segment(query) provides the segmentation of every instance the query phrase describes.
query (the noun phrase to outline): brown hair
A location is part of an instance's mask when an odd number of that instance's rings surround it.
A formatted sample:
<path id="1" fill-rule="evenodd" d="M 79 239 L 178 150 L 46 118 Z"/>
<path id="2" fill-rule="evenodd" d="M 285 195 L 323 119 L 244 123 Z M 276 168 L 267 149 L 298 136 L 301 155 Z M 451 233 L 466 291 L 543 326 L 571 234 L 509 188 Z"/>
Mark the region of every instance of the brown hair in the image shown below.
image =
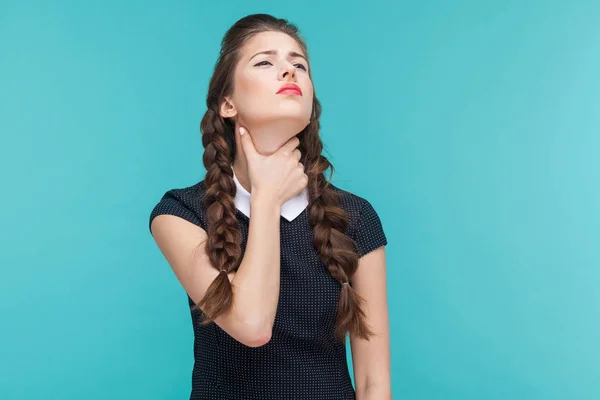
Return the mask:
<path id="1" fill-rule="evenodd" d="M 221 50 L 209 86 L 207 98 L 207 110 L 201 122 L 202 142 L 204 147 L 203 162 L 206 169 L 204 206 L 208 221 L 208 235 L 206 250 L 212 264 L 219 271 L 231 272 L 237 270 L 242 258 L 242 236 L 238 226 L 234 200 L 236 189 L 231 166 L 235 156 L 235 123 L 220 116 L 219 107 L 223 99 L 233 91 L 233 76 L 241 48 L 255 34 L 266 31 L 275 31 L 287 34 L 296 40 L 307 55 L 306 44 L 299 35 L 298 28 L 284 19 L 279 19 L 266 14 L 253 14 L 238 20 L 226 33 L 221 44 Z M 358 257 L 354 243 L 345 233 L 348 227 L 348 214 L 341 208 L 337 192 L 329 186 L 334 169 L 332 164 L 322 155 L 323 145 L 319 135 L 321 106 L 315 95 L 310 124 L 297 135 L 300 140 L 301 162 L 304 166 L 309 180 L 309 216 L 313 231 L 313 243 L 330 273 L 341 285 L 336 324 L 336 338 L 344 340 L 347 332 L 367 340 L 372 334 L 361 306 L 362 300 L 348 282 L 358 267 Z M 233 303 L 233 290 L 227 274 L 220 272 L 207 290 L 203 299 L 193 309 L 202 311 L 204 319 L 203 324 L 207 324 L 230 309 Z M 325 179 L 324 172 L 331 168 L 330 180 Z"/>

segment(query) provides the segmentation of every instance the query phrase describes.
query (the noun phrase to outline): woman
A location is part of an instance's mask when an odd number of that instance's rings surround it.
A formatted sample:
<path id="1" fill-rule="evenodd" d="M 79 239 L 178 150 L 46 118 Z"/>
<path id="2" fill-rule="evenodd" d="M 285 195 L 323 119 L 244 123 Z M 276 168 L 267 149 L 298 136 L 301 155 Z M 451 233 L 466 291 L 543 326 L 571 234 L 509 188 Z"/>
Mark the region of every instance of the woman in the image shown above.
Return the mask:
<path id="1" fill-rule="evenodd" d="M 381 400 L 391 398 L 388 319 L 385 278 L 385 237 L 379 217 L 368 201 L 334 186 L 323 175 L 332 166 L 323 155 L 319 129 L 320 104 L 314 94 L 306 47 L 295 25 L 262 13 L 239 19 L 226 34 L 209 87 L 206 112 L 201 123 L 206 173 L 204 180 L 188 188 L 169 190 L 155 207 L 149 220 L 153 237 L 188 295 L 195 333 L 191 399 L 312 399 L 337 399 Z M 356 390 L 352 387 L 346 359 L 345 336 L 350 335 Z"/>

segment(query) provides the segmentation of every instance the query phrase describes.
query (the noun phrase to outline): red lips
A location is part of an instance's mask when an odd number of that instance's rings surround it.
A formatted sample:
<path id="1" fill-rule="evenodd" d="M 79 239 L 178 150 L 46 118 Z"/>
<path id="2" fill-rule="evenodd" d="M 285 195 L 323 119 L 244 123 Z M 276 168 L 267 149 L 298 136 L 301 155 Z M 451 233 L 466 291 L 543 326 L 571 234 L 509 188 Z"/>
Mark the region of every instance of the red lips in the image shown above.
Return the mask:
<path id="1" fill-rule="evenodd" d="M 279 90 L 276 94 L 291 94 L 298 95 L 302 96 L 302 92 L 299 86 L 295 84 L 284 84 Z"/>

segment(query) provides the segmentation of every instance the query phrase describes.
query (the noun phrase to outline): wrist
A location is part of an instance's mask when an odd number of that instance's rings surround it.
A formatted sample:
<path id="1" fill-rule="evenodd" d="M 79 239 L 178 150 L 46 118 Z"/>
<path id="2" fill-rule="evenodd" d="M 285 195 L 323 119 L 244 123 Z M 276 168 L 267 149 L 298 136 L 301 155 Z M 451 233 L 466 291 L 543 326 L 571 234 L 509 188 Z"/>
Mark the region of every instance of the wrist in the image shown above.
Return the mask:
<path id="1" fill-rule="evenodd" d="M 251 209 L 257 208 L 263 210 L 270 210 L 275 213 L 279 214 L 281 210 L 281 205 L 271 196 L 257 192 L 253 192 L 250 197 L 250 201 Z"/>

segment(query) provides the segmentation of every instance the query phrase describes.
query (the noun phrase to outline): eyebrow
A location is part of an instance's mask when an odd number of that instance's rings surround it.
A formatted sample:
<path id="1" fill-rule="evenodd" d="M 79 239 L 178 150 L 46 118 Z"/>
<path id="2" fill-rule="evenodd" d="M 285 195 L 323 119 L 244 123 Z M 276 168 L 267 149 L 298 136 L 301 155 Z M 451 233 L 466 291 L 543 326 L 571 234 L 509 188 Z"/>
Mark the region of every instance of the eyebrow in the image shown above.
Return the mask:
<path id="1" fill-rule="evenodd" d="M 253 55 L 249 60 L 250 61 L 251 60 L 258 55 L 264 54 L 271 55 L 276 55 L 278 52 L 275 50 L 264 50 L 266 51 L 261 51 Z M 305 56 L 301 54 L 294 51 L 290 51 L 289 53 L 288 51 L 288 57 L 293 58 L 298 58 L 296 57 L 303 58 L 308 64 L 308 61 Z"/>

